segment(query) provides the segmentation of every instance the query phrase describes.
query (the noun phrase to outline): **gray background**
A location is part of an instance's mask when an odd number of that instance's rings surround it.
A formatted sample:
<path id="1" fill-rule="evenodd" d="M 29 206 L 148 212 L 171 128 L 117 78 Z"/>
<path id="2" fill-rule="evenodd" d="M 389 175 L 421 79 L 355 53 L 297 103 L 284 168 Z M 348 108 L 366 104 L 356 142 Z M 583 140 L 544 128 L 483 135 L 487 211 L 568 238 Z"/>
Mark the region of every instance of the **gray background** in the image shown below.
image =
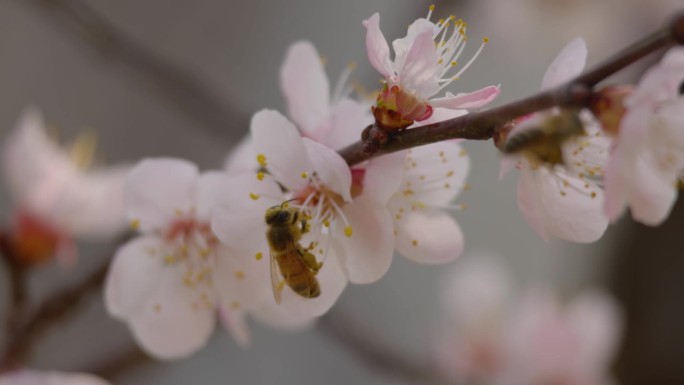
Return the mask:
<path id="1" fill-rule="evenodd" d="M 367 1 L 230 1 L 130 0 L 86 2 L 124 35 L 203 85 L 202 91 L 168 89 L 164 81 L 152 80 L 107 43 L 79 30 L 59 8 L 75 3 L 32 0 L 0 0 L 0 138 L 4 137 L 25 105 L 37 105 L 66 140 L 82 129 L 93 129 L 99 134 L 100 154 L 107 162 L 134 161 L 147 156 L 175 156 L 191 159 L 204 168 L 219 168 L 229 148 L 246 132 L 250 114 L 263 107 L 284 109 L 278 86 L 278 68 L 289 43 L 299 39 L 311 40 L 327 60 L 327 74 L 334 80 L 349 61 L 359 63 L 353 78 L 371 87 L 378 81 L 365 56 L 363 19 L 380 10 L 382 30 L 389 39 L 403 36 L 407 24 L 427 11 L 428 2 L 379 0 Z M 591 62 L 597 62 L 621 46 L 658 27 L 678 1 L 483 1 L 438 3 L 437 15 L 446 16 L 452 12 L 468 21 L 472 36 L 492 38 L 481 57 L 452 90 L 468 90 L 491 84 L 502 84 L 501 103 L 536 91 L 546 66 L 567 41 L 580 34 L 588 39 Z M 458 199 L 469 207 L 456 215 L 466 236 L 466 254 L 485 252 L 500 255 L 520 283 L 551 281 L 564 293 L 573 293 L 588 285 L 603 284 L 613 243 L 621 239 L 619 229 L 611 228 L 604 239 L 595 245 L 575 245 L 560 241 L 542 242 L 519 215 L 515 197 L 515 176 L 498 181 L 498 155 L 491 143 L 466 143 L 472 159 L 471 189 Z M 183 362 L 151 365 L 116 378 L 115 383 L 130 384 L 300 383 L 359 384 L 397 383 L 398 379 L 369 367 L 353 355 L 315 330 L 292 334 L 280 333 L 253 323 L 253 345 L 243 351 L 221 330 L 207 348 Z M 387 276 L 377 284 L 348 287 L 333 312 L 352 317 L 372 334 L 407 355 L 424 360 L 438 313 L 437 295 L 443 267 L 417 265 L 397 256 Z M 82 315 L 38 340 L 33 367 L 82 371 L 133 343 L 125 326 L 107 317 L 99 298 L 85 305 Z M 32 298 L 41 298 L 96 266 L 107 249 L 104 245 L 85 244 L 78 270 L 68 273 L 54 266 L 42 267 L 31 276 Z M 2 194 L 3 220 L 9 215 L 9 200 Z"/>

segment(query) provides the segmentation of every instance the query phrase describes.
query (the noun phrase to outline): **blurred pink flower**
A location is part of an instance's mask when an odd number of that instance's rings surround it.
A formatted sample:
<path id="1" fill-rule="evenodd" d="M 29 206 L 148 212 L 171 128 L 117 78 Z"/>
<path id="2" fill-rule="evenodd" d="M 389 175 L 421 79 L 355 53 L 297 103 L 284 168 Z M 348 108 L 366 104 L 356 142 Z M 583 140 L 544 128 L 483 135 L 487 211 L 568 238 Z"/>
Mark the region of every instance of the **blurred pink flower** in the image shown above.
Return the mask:
<path id="1" fill-rule="evenodd" d="M 367 30 L 366 39 L 366 48 L 370 63 L 385 78 L 386 86 L 379 96 L 377 105 L 374 109 L 376 123 L 392 129 L 406 128 L 415 121 L 421 121 L 430 117 L 436 107 L 455 109 L 471 109 L 480 107 L 492 101 L 500 92 L 498 86 L 489 86 L 474 92 L 454 95 L 448 92 L 445 97 L 435 98 L 433 97 L 460 77 L 481 52 L 488 39 L 484 39 L 482 44 L 474 56 L 464 65 L 459 68 L 458 61 L 466 45 L 466 23 L 453 17 L 434 23 L 429 20 L 434 7 L 431 7 L 427 17 L 418 19 L 409 26 L 406 37 L 394 40 L 393 45 L 395 56 L 394 61 L 390 57 L 390 51 L 386 40 L 379 27 L 379 14 L 374 14 L 363 23 Z"/>
<path id="2" fill-rule="evenodd" d="M 524 217 L 541 238 L 549 240 L 552 236 L 571 241 L 584 243 L 596 241 L 602 236 L 608 226 L 608 219 L 604 214 L 602 209 L 604 192 L 600 185 L 604 166 L 607 160 L 610 141 L 602 132 L 596 120 L 587 112 L 583 111 L 580 115 L 586 134 L 568 140 L 560 145 L 565 164 L 546 164 L 519 154 L 506 156 L 502 162 L 502 174 L 515 165 L 521 172 L 517 190 L 519 208 Z M 581 73 L 586 61 L 587 51 L 585 43 L 581 38 L 577 38 L 566 46 L 547 69 L 542 82 L 542 89 L 548 89 L 559 85 Z M 508 135 L 510 138 L 543 125 L 543 121 L 560 112 L 555 109 L 532 114 L 514 127 Z"/>
<path id="3" fill-rule="evenodd" d="M 491 259 L 481 258 L 477 260 L 468 260 L 448 275 L 448 285 L 443 296 L 444 316 L 438 330 L 439 339 L 435 344 L 436 361 L 441 371 L 447 376 L 466 383 L 480 383 L 508 385 L 545 385 L 552 384 L 585 385 L 612 384 L 609 368 L 616 350 L 622 328 L 622 318 L 616 305 L 607 295 L 594 291 L 585 293 L 563 306 L 550 290 L 540 288 L 524 291 L 521 296 L 514 293 L 510 281 L 504 270 Z"/>
<path id="4" fill-rule="evenodd" d="M 135 338 L 144 350 L 159 359 L 176 359 L 188 356 L 204 346 L 213 332 L 217 311 L 221 316 L 223 323 L 240 344 L 248 344 L 249 336 L 243 317 L 249 308 L 249 286 L 255 281 L 244 269 L 228 247 L 219 243 L 210 228 L 210 211 L 218 199 L 216 185 L 224 185 L 224 174 L 215 172 L 200 174 L 195 164 L 179 159 L 159 158 L 142 160 L 128 175 L 125 187 L 125 208 L 132 227 L 141 231 L 141 235 L 121 246 L 114 257 L 105 285 L 105 301 L 109 314 L 126 322 L 131 329 Z"/>
<path id="5" fill-rule="evenodd" d="M 20 370 L 0 375 L 0 385 L 108 385 L 108 382 L 95 376 L 89 374 L 52 372 L 29 370 Z"/>
<path id="6" fill-rule="evenodd" d="M 28 259 L 44 259 L 53 256 L 64 263 L 73 263 L 77 254 L 72 239 L 107 239 L 124 229 L 122 194 L 125 175 L 130 167 L 124 166 L 100 167 L 91 170 L 87 169 L 95 145 L 87 140 L 77 141 L 71 153 L 60 147 L 47 136 L 43 118 L 37 110 L 30 108 L 23 112 L 16 127 L 3 144 L 2 167 L 7 187 L 13 199 L 17 211 L 15 223 L 15 241 L 42 255 L 31 255 Z"/>
<path id="7" fill-rule="evenodd" d="M 616 221 L 629 206 L 634 219 L 647 225 L 655 226 L 660 224 L 667 218 L 678 195 L 678 181 L 682 178 L 684 169 L 684 48 L 672 48 L 663 58 L 661 62 L 650 69 L 642 78 L 634 92 L 624 101 L 627 112 L 622 120 L 606 171 L 605 183 L 607 194 L 605 211 L 612 221 Z"/>

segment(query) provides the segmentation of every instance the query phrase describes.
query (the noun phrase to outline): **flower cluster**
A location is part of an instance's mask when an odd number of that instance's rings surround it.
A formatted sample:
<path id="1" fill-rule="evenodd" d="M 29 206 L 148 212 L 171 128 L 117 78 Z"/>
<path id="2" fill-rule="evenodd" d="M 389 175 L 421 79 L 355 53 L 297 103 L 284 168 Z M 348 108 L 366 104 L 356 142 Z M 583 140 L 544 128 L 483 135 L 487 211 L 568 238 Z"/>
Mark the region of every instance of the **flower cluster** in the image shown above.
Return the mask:
<path id="1" fill-rule="evenodd" d="M 444 142 L 378 158 L 350 167 L 335 150 L 359 140 L 363 128 L 374 121 L 369 103 L 351 98 L 345 84 L 346 72 L 333 93 L 316 49 L 306 41 L 291 45 L 281 69 L 281 87 L 286 100 L 289 118 L 274 110 L 260 110 L 251 119 L 250 134 L 227 160 L 224 171 L 200 173 L 192 163 L 176 159 L 144 159 L 128 175 L 124 195 L 127 220 L 143 234 L 124 245 L 116 254 L 106 285 L 106 302 L 109 312 L 129 325 L 137 341 L 151 354 L 163 360 L 188 356 L 204 345 L 211 334 L 217 314 L 238 341 L 248 343 L 247 314 L 263 323 L 282 328 L 303 328 L 325 312 L 336 302 L 348 283 L 363 284 L 378 281 L 389 269 L 395 250 L 418 263 L 443 263 L 453 260 L 464 250 L 461 229 L 447 210 L 460 208 L 451 204 L 464 187 L 469 168 L 469 158 L 458 142 Z M 266 237 L 273 225 L 264 216 L 272 208 L 295 213 L 285 235 L 286 258 L 295 257 L 295 264 L 309 266 L 294 274 L 312 276 L 316 283 L 315 292 L 297 287 L 273 246 L 280 240 Z M 424 123 L 459 115 L 466 111 L 437 109 Z"/>
<path id="2" fill-rule="evenodd" d="M 631 208 L 633 217 L 644 224 L 656 226 L 665 220 L 674 202 L 684 168 L 684 98 L 681 94 L 684 77 L 684 49 L 674 48 L 668 52 L 660 64 L 649 70 L 636 88 L 622 87 L 609 87 L 597 92 L 592 108 L 579 111 L 555 108 L 518 119 L 505 134 L 505 144 L 499 144 L 509 155 L 502 161 L 502 174 L 514 166 L 522 171 L 518 186 L 518 203 L 524 217 L 543 239 L 556 237 L 576 242 L 594 242 L 602 236 L 610 222 L 618 219 L 627 207 Z M 564 83 L 579 75 L 585 65 L 587 50 L 584 41 L 578 38 L 569 43 L 549 67 L 542 82 L 542 89 L 548 89 Z"/>
<path id="3" fill-rule="evenodd" d="M 435 360 L 440 371 L 450 378 L 466 383 L 543 385 L 548 384 L 611 384 L 610 365 L 619 342 L 622 320 L 616 304 L 607 295 L 597 291 L 584 293 L 566 304 L 561 304 L 551 290 L 540 287 L 528 289 L 518 295 L 513 294 L 511 279 L 500 265 L 485 256 L 475 260 L 465 259 L 456 270 L 447 274 L 447 286 L 443 292 L 443 316 L 438 332 L 440 337 L 434 343 Z"/>

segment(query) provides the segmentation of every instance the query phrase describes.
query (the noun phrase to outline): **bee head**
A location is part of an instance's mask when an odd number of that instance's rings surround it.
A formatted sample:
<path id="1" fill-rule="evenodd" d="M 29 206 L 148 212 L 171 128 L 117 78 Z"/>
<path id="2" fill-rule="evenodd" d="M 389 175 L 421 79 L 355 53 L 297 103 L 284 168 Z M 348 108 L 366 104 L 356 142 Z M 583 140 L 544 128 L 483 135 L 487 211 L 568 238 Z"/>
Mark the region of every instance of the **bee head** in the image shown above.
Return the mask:
<path id="1" fill-rule="evenodd" d="M 268 225 L 286 225 L 292 222 L 293 215 L 293 211 L 289 208 L 281 206 L 275 206 L 270 208 L 266 210 L 265 220 Z"/>

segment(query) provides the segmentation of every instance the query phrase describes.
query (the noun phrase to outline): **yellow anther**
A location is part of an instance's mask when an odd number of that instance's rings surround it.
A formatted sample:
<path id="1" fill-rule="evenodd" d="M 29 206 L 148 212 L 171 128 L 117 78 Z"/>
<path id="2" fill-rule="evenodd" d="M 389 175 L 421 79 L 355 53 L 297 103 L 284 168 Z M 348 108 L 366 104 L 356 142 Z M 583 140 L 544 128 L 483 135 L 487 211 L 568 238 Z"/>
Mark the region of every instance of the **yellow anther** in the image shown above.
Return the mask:
<path id="1" fill-rule="evenodd" d="M 256 158 L 259 165 L 263 167 L 265 167 L 267 163 L 266 162 L 266 156 L 263 154 L 258 154 Z"/>
<path id="2" fill-rule="evenodd" d="M 330 221 L 326 220 L 323 222 L 323 224 L 326 228 L 330 226 Z"/>
<path id="3" fill-rule="evenodd" d="M 264 172 L 260 171 L 257 174 L 257 178 L 260 182 L 261 181 L 263 180 L 265 176 Z"/>
<path id="4" fill-rule="evenodd" d="M 434 11 L 435 9 L 435 5 L 433 4 L 432 3 L 429 7 L 429 11 Z"/>
<path id="5" fill-rule="evenodd" d="M 154 311 L 158 313 L 161 311 L 161 305 L 159 304 L 155 304 L 154 307 Z"/>
<path id="6" fill-rule="evenodd" d="M 309 176 L 310 175 L 306 172 L 302 172 L 300 175 L 302 179 L 307 179 Z"/>
<path id="7" fill-rule="evenodd" d="M 169 265 L 173 264 L 177 262 L 177 258 L 173 255 L 166 255 L 164 258 L 164 262 Z"/>
<path id="8" fill-rule="evenodd" d="M 445 175 L 448 177 L 450 177 L 454 175 L 454 171 L 450 171 Z"/>
<path id="9" fill-rule="evenodd" d="M 138 230 L 140 226 L 140 221 L 139 219 L 135 219 L 130 222 L 130 228 L 133 230 Z"/>
<path id="10" fill-rule="evenodd" d="M 351 237 L 352 235 L 352 227 L 350 226 L 346 226 L 344 229 L 344 233 L 347 237 Z"/>
<path id="11" fill-rule="evenodd" d="M 438 61 L 439 62 L 437 63 L 441 65 L 443 63 L 443 59 L 439 59 Z"/>
<path id="12" fill-rule="evenodd" d="M 449 64 L 453 67 L 456 67 L 457 65 L 457 61 L 453 61 Z"/>
<path id="13" fill-rule="evenodd" d="M 240 308 L 240 302 L 236 301 L 235 301 L 233 303 L 232 301 L 231 307 L 236 310 Z"/>
<path id="14" fill-rule="evenodd" d="M 249 195 L 252 200 L 257 200 L 261 197 L 260 196 L 259 194 L 251 193 L 250 191 Z"/>
<path id="15" fill-rule="evenodd" d="M 596 198 L 597 194 L 596 192 L 591 192 L 591 196 L 592 200 L 594 198 Z"/>
<path id="16" fill-rule="evenodd" d="M 356 69 L 357 68 L 357 64 L 355 62 L 351 62 L 346 65 L 347 70 L 352 71 Z"/>
<path id="17" fill-rule="evenodd" d="M 263 253 L 259 252 L 257 254 L 256 252 L 255 258 L 258 262 L 259 261 L 263 258 Z"/>
<path id="18" fill-rule="evenodd" d="M 206 248 L 204 248 L 199 250 L 199 253 L 201 257 L 206 257 L 211 253 L 210 249 Z"/>
<path id="19" fill-rule="evenodd" d="M 241 280 L 245 278 L 245 273 L 242 271 L 239 270 L 234 273 L 236 279 Z"/>
<path id="20" fill-rule="evenodd" d="M 418 242 L 418 241 L 414 239 L 413 241 L 412 239 L 412 244 L 413 246 L 417 246 Z"/>
<path id="21" fill-rule="evenodd" d="M 484 37 L 486 38 L 483 38 L 483 43 L 485 43 L 485 44 L 489 42 L 489 38 L 488 37 Z"/>

